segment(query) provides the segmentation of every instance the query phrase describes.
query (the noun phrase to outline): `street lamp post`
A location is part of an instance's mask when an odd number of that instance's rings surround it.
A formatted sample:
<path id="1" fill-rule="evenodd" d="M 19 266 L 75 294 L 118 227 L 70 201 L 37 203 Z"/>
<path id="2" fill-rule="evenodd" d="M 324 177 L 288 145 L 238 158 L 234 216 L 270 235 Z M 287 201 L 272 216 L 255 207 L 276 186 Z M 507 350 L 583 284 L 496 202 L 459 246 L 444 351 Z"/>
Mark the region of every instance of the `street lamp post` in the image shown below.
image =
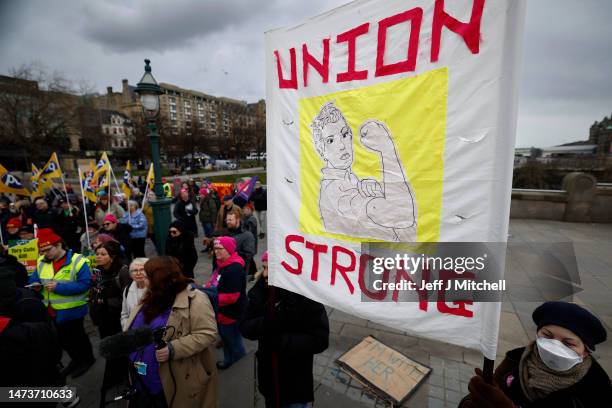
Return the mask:
<path id="1" fill-rule="evenodd" d="M 154 232 L 156 240 L 156 247 L 158 255 L 163 255 L 165 252 L 165 245 L 167 234 L 171 221 L 170 207 L 171 205 L 171 199 L 165 197 L 162 184 L 162 176 L 160 160 L 160 146 L 159 135 L 157 131 L 156 119 L 159 113 L 159 96 L 162 92 L 160 87 L 152 75 L 151 72 L 150 60 L 145 59 L 145 72 L 137 87 L 136 91 L 139 95 L 143 111 L 144 116 L 148 123 L 150 142 L 151 140 L 151 151 L 154 170 L 154 191 L 157 199 L 149 203 L 153 209 L 154 223 Z"/>

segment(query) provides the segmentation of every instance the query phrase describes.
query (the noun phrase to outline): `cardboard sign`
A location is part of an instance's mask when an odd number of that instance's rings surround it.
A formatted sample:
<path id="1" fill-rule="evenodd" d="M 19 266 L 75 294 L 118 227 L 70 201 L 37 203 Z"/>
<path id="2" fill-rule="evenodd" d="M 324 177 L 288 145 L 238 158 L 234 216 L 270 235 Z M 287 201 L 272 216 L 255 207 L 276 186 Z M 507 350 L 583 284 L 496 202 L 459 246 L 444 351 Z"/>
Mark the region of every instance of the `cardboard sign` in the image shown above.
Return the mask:
<path id="1" fill-rule="evenodd" d="M 499 303 L 456 304 L 440 301 L 382 303 L 364 288 L 363 272 L 370 256 L 361 244 L 375 242 L 403 243 L 426 242 L 506 242 L 508 229 L 523 24 L 526 4 L 525 0 L 411 0 L 357 0 L 295 26 L 266 32 L 266 123 L 268 162 L 268 237 L 270 284 L 290 290 L 345 312 L 422 337 L 439 340 L 482 351 L 488 358 L 495 359 L 500 313 Z"/>
<path id="2" fill-rule="evenodd" d="M 26 268 L 29 275 L 36 269 L 38 256 L 38 239 L 34 239 L 22 244 L 20 244 L 9 248 L 9 254 L 15 256 L 19 262 L 23 264 Z"/>
<path id="3" fill-rule="evenodd" d="M 407 357 L 370 336 L 368 336 L 358 344 L 340 357 L 336 361 L 348 374 L 370 387 L 381 397 L 391 401 L 395 405 L 400 405 L 404 399 L 411 395 L 430 373 L 431 369 Z"/>

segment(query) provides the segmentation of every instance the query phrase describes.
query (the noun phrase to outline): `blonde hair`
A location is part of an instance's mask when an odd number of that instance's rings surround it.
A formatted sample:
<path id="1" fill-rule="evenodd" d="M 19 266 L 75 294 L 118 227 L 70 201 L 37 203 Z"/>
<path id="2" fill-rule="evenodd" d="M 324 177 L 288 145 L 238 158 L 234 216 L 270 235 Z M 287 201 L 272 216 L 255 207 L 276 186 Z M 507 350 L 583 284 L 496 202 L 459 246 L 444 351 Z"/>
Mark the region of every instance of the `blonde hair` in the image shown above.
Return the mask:
<path id="1" fill-rule="evenodd" d="M 130 275 L 133 271 L 132 266 L 137 265 L 143 265 L 150 259 L 148 258 L 144 257 L 141 257 L 133 259 L 129 266 L 129 269 Z"/>

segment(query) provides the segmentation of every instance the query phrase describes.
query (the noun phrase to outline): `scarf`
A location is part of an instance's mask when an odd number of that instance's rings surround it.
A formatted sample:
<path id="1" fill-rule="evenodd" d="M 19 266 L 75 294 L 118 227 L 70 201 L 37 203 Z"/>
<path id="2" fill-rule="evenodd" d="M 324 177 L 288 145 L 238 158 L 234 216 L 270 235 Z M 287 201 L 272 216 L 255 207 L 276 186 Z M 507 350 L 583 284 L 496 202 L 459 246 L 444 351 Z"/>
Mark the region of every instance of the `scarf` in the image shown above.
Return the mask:
<path id="1" fill-rule="evenodd" d="M 523 392 L 529 401 L 534 401 L 542 399 L 552 393 L 569 387 L 577 383 L 584 377 L 591 367 L 592 362 L 590 354 L 583 361 L 566 371 L 561 372 L 553 370 L 544 364 L 539 355 L 535 341 L 526 347 L 519 364 L 520 382 Z"/>
<path id="2" fill-rule="evenodd" d="M 245 267 L 245 262 L 242 257 L 240 257 L 236 251 L 232 255 L 223 262 L 217 260 L 217 266 L 214 270 L 209 280 L 204 286 L 206 288 L 213 287 L 217 287 L 220 276 L 220 270 L 225 267 L 233 263 L 238 263 L 242 266 Z"/>
<path id="3" fill-rule="evenodd" d="M 239 256 L 237 252 L 235 252 L 229 256 L 226 260 L 222 262 L 217 259 L 217 264 L 218 268 L 223 268 L 233 263 L 238 263 L 242 266 L 244 267 L 245 266 L 245 262 L 242 257 Z"/>

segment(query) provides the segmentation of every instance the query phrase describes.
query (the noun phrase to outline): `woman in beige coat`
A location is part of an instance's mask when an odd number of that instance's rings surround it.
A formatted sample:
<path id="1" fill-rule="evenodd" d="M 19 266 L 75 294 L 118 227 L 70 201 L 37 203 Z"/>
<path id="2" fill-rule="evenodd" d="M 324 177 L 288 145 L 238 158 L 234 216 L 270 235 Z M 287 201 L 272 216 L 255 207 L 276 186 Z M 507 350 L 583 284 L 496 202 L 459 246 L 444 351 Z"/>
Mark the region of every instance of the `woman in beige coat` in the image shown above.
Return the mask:
<path id="1" fill-rule="evenodd" d="M 149 290 L 141 302 L 132 312 L 128 320 L 127 327 L 131 329 L 147 326 L 153 330 L 166 327 L 163 339 L 167 345 L 157 350 L 153 344 L 140 351 L 129 355 L 133 368 L 132 383 L 141 391 L 130 403 L 131 407 L 213 407 L 218 407 L 218 376 L 212 346 L 217 338 L 217 327 L 213 309 L 206 295 L 191 288 L 189 280 L 182 275 L 178 261 L 174 258 L 162 256 L 150 259 L 144 266 L 149 284 Z"/>

